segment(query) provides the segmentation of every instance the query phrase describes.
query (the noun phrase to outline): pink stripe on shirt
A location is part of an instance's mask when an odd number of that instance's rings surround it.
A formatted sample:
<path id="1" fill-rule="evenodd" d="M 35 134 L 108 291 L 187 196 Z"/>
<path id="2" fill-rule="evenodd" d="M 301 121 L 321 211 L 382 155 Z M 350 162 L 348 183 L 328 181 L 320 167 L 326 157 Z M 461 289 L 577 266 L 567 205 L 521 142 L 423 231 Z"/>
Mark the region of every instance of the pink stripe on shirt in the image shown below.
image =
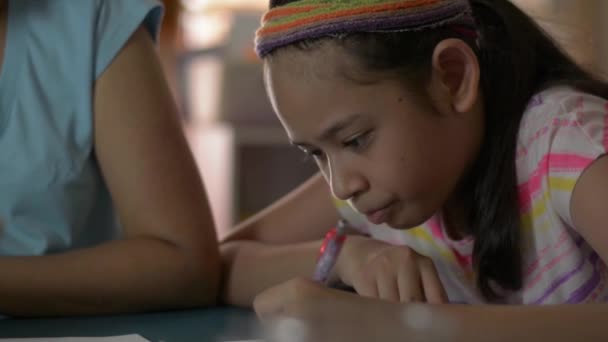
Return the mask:
<path id="1" fill-rule="evenodd" d="M 568 154 L 549 153 L 540 160 L 537 167 L 532 173 L 528 181 L 519 185 L 520 210 L 523 212 L 527 212 L 530 208 L 530 204 L 533 198 L 542 188 L 543 181 L 549 172 L 549 168 L 552 171 L 568 171 L 581 170 L 587 167 L 595 159 L 586 157 L 580 155 Z"/>
<path id="2" fill-rule="evenodd" d="M 548 263 L 544 265 L 537 275 L 531 280 L 527 282 L 526 289 L 529 289 L 535 286 L 537 282 L 541 279 L 543 274 L 558 264 L 561 260 L 567 256 L 573 254 L 576 250 L 577 252 L 580 245 L 584 241 L 581 237 L 579 240 L 568 249 L 553 259 Z"/>
<path id="3" fill-rule="evenodd" d="M 529 276 L 536 270 L 540 263 L 540 262 L 550 250 L 555 250 L 561 247 L 568 239 L 569 235 L 566 231 L 562 231 L 558 239 L 557 244 L 553 245 L 549 245 L 545 246 L 542 250 L 538 252 L 536 258 L 527 268 L 524 272 L 525 277 Z"/>

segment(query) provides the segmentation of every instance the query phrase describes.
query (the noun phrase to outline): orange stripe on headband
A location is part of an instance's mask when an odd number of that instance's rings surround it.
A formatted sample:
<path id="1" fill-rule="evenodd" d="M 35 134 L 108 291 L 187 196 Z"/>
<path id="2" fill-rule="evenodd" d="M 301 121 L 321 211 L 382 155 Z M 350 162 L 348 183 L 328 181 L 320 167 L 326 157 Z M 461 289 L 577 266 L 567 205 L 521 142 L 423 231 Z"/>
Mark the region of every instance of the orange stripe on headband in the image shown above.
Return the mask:
<path id="1" fill-rule="evenodd" d="M 401 10 L 417 7 L 424 5 L 431 5 L 440 2 L 440 0 L 415 0 L 417 1 L 412 1 L 397 3 L 367 6 L 333 12 L 320 14 L 316 16 L 305 18 L 284 24 L 270 27 L 261 28 L 258 32 L 259 35 L 269 34 L 316 22 L 327 19 L 334 19 L 356 15 L 365 14 L 376 12 L 381 12 Z"/>
<path id="2" fill-rule="evenodd" d="M 293 15 L 306 12 L 317 9 L 321 7 L 321 5 L 306 5 L 308 6 L 292 7 L 285 8 L 283 7 L 279 7 L 267 12 L 262 18 L 262 22 L 269 21 L 278 17 Z"/>
<path id="3" fill-rule="evenodd" d="M 446 26 L 461 28 L 456 31 L 467 36 L 476 37 L 475 20 L 469 0 L 301 0 L 271 9 L 263 18 L 262 25 L 256 32 L 255 47 L 257 55 L 262 58 L 276 49 L 307 39 L 313 39 L 331 36 L 336 33 L 345 34 L 357 32 L 401 32 L 408 31 L 412 32 Z"/>

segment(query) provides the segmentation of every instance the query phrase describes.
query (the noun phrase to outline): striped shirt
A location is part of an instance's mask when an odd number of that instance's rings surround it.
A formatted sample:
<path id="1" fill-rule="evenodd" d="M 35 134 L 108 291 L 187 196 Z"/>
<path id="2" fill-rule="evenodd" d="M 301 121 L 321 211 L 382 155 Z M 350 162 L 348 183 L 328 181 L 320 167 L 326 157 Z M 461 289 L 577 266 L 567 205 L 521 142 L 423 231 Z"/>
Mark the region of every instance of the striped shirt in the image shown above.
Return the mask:
<path id="1" fill-rule="evenodd" d="M 608 302 L 607 271 L 605 263 L 577 231 L 573 224 L 570 212 L 570 199 L 577 180 L 585 169 L 608 149 L 608 101 L 567 87 L 556 87 L 541 92 L 532 98 L 522 119 L 518 139 L 516 158 L 520 211 L 522 225 L 523 289 L 510 294 L 504 299 L 511 304 L 552 304 L 598 302 Z M 345 202 L 339 202 L 338 207 L 342 216 L 354 226 L 375 238 L 392 244 L 408 246 L 433 260 L 445 289 L 451 302 L 476 304 L 486 302 L 476 287 L 472 259 L 474 241 L 471 237 L 453 241 L 447 234 L 440 216 L 436 215 L 420 226 L 409 230 L 396 230 L 384 225 L 373 225 Z"/>

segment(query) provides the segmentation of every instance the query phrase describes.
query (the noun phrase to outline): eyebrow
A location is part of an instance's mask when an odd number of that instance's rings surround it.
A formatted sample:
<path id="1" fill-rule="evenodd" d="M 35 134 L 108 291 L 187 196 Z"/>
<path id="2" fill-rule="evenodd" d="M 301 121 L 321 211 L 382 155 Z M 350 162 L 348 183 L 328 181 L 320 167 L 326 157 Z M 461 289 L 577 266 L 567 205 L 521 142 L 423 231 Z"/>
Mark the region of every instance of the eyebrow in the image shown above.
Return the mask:
<path id="1" fill-rule="evenodd" d="M 360 120 L 364 115 L 359 113 L 350 115 L 343 119 L 336 122 L 327 128 L 322 131 L 318 138 L 319 141 L 325 141 L 329 140 L 342 130 L 343 130 L 354 123 Z M 291 144 L 297 146 L 312 146 L 308 143 L 295 141 L 291 141 Z"/>

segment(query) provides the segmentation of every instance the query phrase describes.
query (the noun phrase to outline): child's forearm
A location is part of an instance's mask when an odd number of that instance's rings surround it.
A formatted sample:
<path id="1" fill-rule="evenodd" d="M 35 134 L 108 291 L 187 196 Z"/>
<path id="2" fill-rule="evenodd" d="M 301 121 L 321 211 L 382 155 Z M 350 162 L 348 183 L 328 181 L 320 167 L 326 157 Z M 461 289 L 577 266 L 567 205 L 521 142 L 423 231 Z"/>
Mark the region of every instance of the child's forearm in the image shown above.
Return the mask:
<path id="1" fill-rule="evenodd" d="M 188 307 L 215 302 L 219 280 L 218 265 L 207 265 L 201 256 L 192 256 L 174 245 L 161 240 L 149 238 L 135 238 L 112 242 L 92 248 L 62 254 L 36 257 L 0 257 L 0 314 L 23 316 L 75 315 L 142 311 L 146 310 Z"/>
<path id="2" fill-rule="evenodd" d="M 316 241 L 286 245 L 269 245 L 251 241 L 234 241 L 225 243 L 221 247 L 224 276 L 222 295 L 222 299 L 226 304 L 250 307 L 256 295 L 268 288 L 296 277 L 312 277 L 321 241 Z"/>
<path id="3" fill-rule="evenodd" d="M 522 342 L 551 341 L 555 342 L 562 341 L 566 342 L 579 341 L 591 342 L 598 341 L 608 341 L 608 326 L 605 321 L 608 316 L 608 305 L 602 304 L 582 304 L 580 305 L 525 306 L 466 306 L 444 307 L 443 311 L 448 315 L 461 322 L 457 333 L 458 339 L 448 340 L 453 341 L 473 342 L 478 341 L 500 342 L 515 341 Z"/>
<path id="4" fill-rule="evenodd" d="M 608 305 L 598 304 L 534 306 L 486 305 L 446 305 L 440 306 L 418 305 L 404 305 L 401 333 L 396 333 L 393 340 L 398 341 L 400 336 L 408 336 L 410 341 L 453 342 L 510 342 L 514 341 L 523 342 L 549 341 L 556 342 L 562 341 L 566 342 L 579 341 L 591 342 L 598 341 L 608 341 L 608 326 L 605 321 L 608 316 Z M 401 329 L 397 328 L 395 332 Z"/>

